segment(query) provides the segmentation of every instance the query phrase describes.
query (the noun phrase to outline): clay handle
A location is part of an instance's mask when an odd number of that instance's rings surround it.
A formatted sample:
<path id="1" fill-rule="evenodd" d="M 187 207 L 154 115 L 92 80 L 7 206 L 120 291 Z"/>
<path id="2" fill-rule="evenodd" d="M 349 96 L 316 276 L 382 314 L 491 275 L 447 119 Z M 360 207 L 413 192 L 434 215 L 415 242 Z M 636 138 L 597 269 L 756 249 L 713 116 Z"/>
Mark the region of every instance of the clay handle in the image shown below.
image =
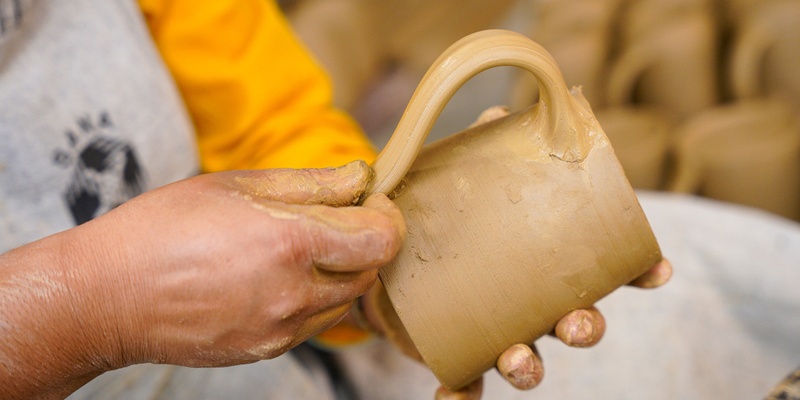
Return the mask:
<path id="1" fill-rule="evenodd" d="M 635 86 L 641 78 L 645 71 L 649 69 L 656 60 L 655 48 L 649 40 L 637 42 L 622 55 L 612 68 L 608 83 L 608 104 L 615 106 L 620 106 L 629 102 L 633 97 Z"/>
<path id="2" fill-rule="evenodd" d="M 734 98 L 743 99 L 755 97 L 761 93 L 761 82 L 763 64 L 767 53 L 772 44 L 772 40 L 764 26 L 753 23 L 743 30 L 737 35 L 731 59 L 731 82 Z"/>
<path id="3" fill-rule="evenodd" d="M 667 185 L 669 192 L 690 194 L 691 193 L 696 193 L 700 188 L 702 184 L 704 171 L 701 163 L 691 160 L 681 160 L 677 168 L 671 181 Z"/>
<path id="4" fill-rule="evenodd" d="M 554 60 L 544 48 L 523 35 L 506 30 L 488 30 L 469 35 L 455 43 L 438 58 L 422 79 L 391 138 L 372 165 L 375 175 L 367 190 L 367 194 L 379 192 L 389 194 L 399 183 L 411 167 L 435 121 L 449 100 L 464 83 L 482 71 L 497 66 L 516 66 L 531 72 L 539 83 L 541 107 L 549 129 L 544 134 L 551 155 L 566 161 L 581 161 L 591 147 L 586 124 L 574 120 L 585 119 L 586 106 L 578 102 L 570 93 Z"/>

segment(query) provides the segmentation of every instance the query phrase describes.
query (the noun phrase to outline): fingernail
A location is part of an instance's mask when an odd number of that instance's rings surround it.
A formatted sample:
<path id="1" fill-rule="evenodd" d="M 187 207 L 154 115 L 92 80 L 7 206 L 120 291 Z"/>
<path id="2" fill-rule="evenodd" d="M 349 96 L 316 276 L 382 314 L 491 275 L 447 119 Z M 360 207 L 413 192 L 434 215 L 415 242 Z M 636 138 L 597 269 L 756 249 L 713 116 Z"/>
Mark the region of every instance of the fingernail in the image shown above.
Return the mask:
<path id="1" fill-rule="evenodd" d="M 536 387 L 540 382 L 543 376 L 543 370 L 537 358 L 530 347 L 522 344 L 516 344 L 504 352 L 498 360 L 497 364 L 497 368 L 509 383 L 510 383 L 516 388 L 522 390 L 527 390 Z"/>
<path id="2" fill-rule="evenodd" d="M 580 318 L 577 324 L 572 325 L 569 334 L 569 340 L 571 345 L 580 344 L 590 342 L 594 335 L 594 328 L 590 314 L 586 312 L 581 312 Z"/>

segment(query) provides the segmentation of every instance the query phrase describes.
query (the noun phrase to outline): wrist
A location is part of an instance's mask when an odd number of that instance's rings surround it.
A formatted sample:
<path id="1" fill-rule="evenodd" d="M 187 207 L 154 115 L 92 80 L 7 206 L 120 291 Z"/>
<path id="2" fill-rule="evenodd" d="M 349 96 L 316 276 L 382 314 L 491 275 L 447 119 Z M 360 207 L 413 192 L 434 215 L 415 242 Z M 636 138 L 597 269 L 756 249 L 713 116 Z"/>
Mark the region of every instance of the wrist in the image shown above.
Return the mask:
<path id="1" fill-rule="evenodd" d="M 142 298 L 146 297 L 147 284 L 143 284 L 136 272 L 136 257 L 146 257 L 142 254 L 132 254 L 126 250 L 127 241 L 106 225 L 107 215 L 68 231 L 68 237 L 64 237 L 63 255 L 65 275 L 74 289 L 70 299 L 74 310 L 73 317 L 75 325 L 81 328 L 89 351 L 88 357 L 104 371 L 122 368 L 134 364 L 152 361 L 148 356 L 147 339 L 148 332 L 142 329 L 146 324 L 148 310 L 140 304 Z"/>
<path id="2" fill-rule="evenodd" d="M 81 298 L 84 294 L 79 272 L 71 268 L 73 253 L 70 249 L 70 235 L 65 232 L 48 237 L 13 250 L 0 256 L 0 330 L 3 340 L 0 344 L 0 356 L 5 362 L 0 364 L 0 398 L 63 398 L 109 368 L 105 353 L 107 347 L 96 335 L 95 322 L 88 319 L 89 312 Z"/>

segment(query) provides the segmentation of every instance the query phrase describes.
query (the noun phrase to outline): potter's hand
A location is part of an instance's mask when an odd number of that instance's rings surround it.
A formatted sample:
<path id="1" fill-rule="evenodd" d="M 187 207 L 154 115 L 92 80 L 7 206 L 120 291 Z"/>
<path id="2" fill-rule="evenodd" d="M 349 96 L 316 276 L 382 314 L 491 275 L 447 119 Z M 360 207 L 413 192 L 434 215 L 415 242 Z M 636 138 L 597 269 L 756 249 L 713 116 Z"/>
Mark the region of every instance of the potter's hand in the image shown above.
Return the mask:
<path id="1" fill-rule="evenodd" d="M 322 330 L 330 327 L 344 316 L 353 300 L 372 286 L 379 267 L 390 261 L 399 249 L 404 231 L 401 213 L 387 197 L 379 195 L 368 198 L 362 207 L 334 207 L 354 204 L 365 188 L 370 172 L 365 163 L 352 163 L 339 169 L 232 172 L 203 176 L 157 190 L 131 202 L 110 215 L 104 226 L 125 227 L 126 236 L 121 244 L 122 260 L 137 260 L 122 266 L 135 284 L 133 293 L 125 299 L 129 312 L 119 314 L 125 354 L 134 358 L 123 363 L 154 361 L 192 366 L 214 366 L 244 363 L 277 356 Z M 137 261 L 144 249 L 147 262 Z M 118 281 L 116 274 L 108 280 Z"/>
<path id="2" fill-rule="evenodd" d="M 339 169 L 236 171 L 198 176 L 145 193 L 93 221 L 0 256 L 0 326 L 14 326 L 14 332 L 0 329 L 5 339 L 0 345 L 0 358 L 7 360 L 19 376 L 0 374 L 0 398 L 45 397 L 42 387 L 68 393 L 100 372 L 136 363 L 166 363 L 196 367 L 233 365 L 275 357 L 318 332 L 338 322 L 350 307 L 350 303 L 374 284 L 378 268 L 391 260 L 399 249 L 405 229 L 400 211 L 383 195 L 370 196 L 361 207 L 330 207 L 352 205 L 363 192 L 370 172 L 365 163 L 353 163 Z"/>

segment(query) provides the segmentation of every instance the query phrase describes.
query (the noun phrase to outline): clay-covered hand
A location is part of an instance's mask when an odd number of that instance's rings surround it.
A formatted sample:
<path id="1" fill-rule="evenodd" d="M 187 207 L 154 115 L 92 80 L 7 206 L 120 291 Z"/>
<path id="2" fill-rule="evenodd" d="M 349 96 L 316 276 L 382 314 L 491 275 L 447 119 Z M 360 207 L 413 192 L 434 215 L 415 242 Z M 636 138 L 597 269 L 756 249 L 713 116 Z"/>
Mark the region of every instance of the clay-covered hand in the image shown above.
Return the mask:
<path id="1" fill-rule="evenodd" d="M 156 362 L 195 366 L 229 365 L 275 357 L 343 318 L 353 300 L 374 284 L 377 268 L 390 261 L 399 248 L 405 228 L 399 211 L 385 196 L 375 195 L 365 201 L 363 207 L 330 207 L 353 205 L 364 191 L 370 173 L 365 163 L 353 163 L 339 169 L 230 172 L 198 177 L 150 193 L 119 208 L 95 228 L 124 229 L 118 243 L 119 271 L 101 275 L 107 286 L 135 282 L 133 289 L 110 303 L 125 306 L 112 325 L 122 333 L 120 354 L 130 358 L 119 363 Z"/>
<path id="2" fill-rule="evenodd" d="M 19 286 L 0 292 L 1 317 L 15 324 L 19 331 L 52 332 L 54 348 L 47 347 L 47 337 L 16 349 L 0 346 L 0 357 L 43 357 L 51 364 L 56 357 L 81 371 L 56 371 L 61 376 L 83 372 L 86 376 L 136 363 L 166 363 L 196 367 L 233 365 L 276 357 L 314 334 L 337 323 L 348 311 L 352 301 L 369 289 L 376 280 L 377 268 L 389 262 L 399 250 L 405 231 L 401 213 L 385 195 L 372 195 L 359 207 L 352 207 L 363 193 L 371 172 L 366 164 L 360 161 L 337 169 L 236 171 L 198 176 L 145 193 L 93 221 L 0 256 L 4 269 L 0 283 Z M 57 249 L 58 266 L 46 270 L 42 249 Z M 54 310 L 52 317 L 40 312 L 37 307 Z M 6 296 L 13 288 L 16 298 Z M 48 377 L 33 370 L 31 375 Z"/>

